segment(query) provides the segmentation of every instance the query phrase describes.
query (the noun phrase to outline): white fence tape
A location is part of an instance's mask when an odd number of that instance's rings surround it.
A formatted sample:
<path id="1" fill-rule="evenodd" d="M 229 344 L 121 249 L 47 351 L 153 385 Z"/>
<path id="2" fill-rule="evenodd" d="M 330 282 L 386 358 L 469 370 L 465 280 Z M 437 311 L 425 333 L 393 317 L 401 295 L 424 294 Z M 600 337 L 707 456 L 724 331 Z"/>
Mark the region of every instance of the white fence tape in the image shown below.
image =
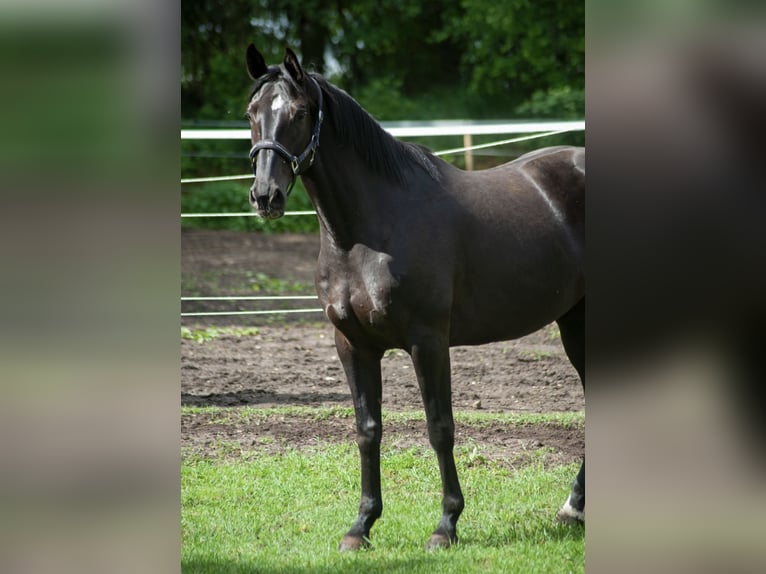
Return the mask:
<path id="1" fill-rule="evenodd" d="M 181 297 L 181 301 L 228 301 L 249 300 L 258 301 L 281 300 L 317 300 L 317 295 L 309 295 L 307 296 L 226 296 L 204 297 Z"/>
<path id="2" fill-rule="evenodd" d="M 585 120 L 565 121 L 485 121 L 446 120 L 427 122 L 381 122 L 381 127 L 395 137 L 410 137 L 464 135 L 492 135 L 508 133 L 529 133 L 549 131 L 572 131 L 583 130 L 585 126 Z M 248 128 L 242 129 L 181 129 L 181 140 L 251 140 L 251 134 Z"/>
<path id="3" fill-rule="evenodd" d="M 248 217 L 257 216 L 258 214 L 254 212 L 225 212 L 221 213 L 201 213 L 181 214 L 181 218 L 213 217 L 235 217 L 239 216 L 244 217 Z M 317 213 L 312 210 L 308 210 L 304 211 L 287 211 L 282 215 L 287 216 L 297 216 L 314 215 Z"/>
<path id="4" fill-rule="evenodd" d="M 216 316 L 239 315 L 255 315 L 278 314 L 312 313 L 315 312 L 323 312 L 323 309 L 319 308 L 313 309 L 293 309 L 271 310 L 245 311 L 234 311 L 212 312 L 203 312 L 181 313 L 181 317 L 204 316 Z"/>
<path id="5" fill-rule="evenodd" d="M 493 147 L 555 135 L 575 131 L 580 131 L 584 130 L 584 122 L 569 122 L 574 125 L 541 133 L 487 143 L 433 152 L 434 155 L 439 156 L 465 152 Z M 194 178 L 181 178 L 181 184 L 239 180 L 252 178 L 253 174 L 240 174 L 242 175 L 224 176 L 218 176 Z M 558 122 L 551 125 L 561 125 L 567 122 Z M 436 135 L 454 135 L 441 133 Z M 514 132 L 497 132 L 500 133 L 516 133 Z M 212 130 L 215 131 L 225 131 L 223 130 Z"/>

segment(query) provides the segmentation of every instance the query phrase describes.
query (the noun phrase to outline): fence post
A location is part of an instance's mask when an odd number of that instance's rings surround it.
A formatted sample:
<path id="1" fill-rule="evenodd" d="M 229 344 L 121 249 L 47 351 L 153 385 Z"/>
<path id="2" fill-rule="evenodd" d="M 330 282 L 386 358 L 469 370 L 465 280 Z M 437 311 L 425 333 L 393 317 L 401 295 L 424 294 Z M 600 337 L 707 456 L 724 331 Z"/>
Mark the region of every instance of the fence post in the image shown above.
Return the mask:
<path id="1" fill-rule="evenodd" d="M 465 170 L 473 170 L 473 154 L 471 150 L 465 150 Z M 472 134 L 464 134 L 463 139 L 463 146 L 467 148 L 472 146 Z"/>

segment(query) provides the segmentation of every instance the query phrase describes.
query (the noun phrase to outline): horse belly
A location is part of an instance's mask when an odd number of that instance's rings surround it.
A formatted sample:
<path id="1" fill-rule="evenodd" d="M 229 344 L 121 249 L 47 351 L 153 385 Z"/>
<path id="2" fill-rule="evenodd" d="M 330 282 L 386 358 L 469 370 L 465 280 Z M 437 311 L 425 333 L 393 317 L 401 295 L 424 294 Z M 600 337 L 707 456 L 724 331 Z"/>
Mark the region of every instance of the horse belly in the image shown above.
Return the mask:
<path id="1" fill-rule="evenodd" d="M 584 296 L 584 278 L 576 265 L 566 265 L 557 272 L 532 274 L 523 272 L 507 273 L 499 272 L 486 274 L 482 281 L 481 274 L 474 273 L 470 282 L 455 293 L 450 324 L 450 345 L 472 345 L 517 338 L 530 334 L 562 316 Z"/>
<path id="2" fill-rule="evenodd" d="M 472 211 L 473 217 L 462 230 L 450 321 L 451 344 L 478 344 L 521 337 L 535 331 L 562 316 L 584 296 L 584 239 L 576 226 L 563 214 L 541 199 L 542 194 L 529 186 L 521 186 L 517 181 L 517 187 L 498 194 L 490 201 L 490 194 L 476 197 L 474 202 L 465 208 Z"/>

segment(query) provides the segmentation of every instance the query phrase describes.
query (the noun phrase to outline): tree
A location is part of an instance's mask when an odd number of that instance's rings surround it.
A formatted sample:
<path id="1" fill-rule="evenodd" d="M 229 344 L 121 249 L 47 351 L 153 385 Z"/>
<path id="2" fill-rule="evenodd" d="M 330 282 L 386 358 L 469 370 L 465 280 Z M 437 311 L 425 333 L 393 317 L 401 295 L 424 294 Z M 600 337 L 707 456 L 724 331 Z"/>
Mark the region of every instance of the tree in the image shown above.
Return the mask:
<path id="1" fill-rule="evenodd" d="M 252 40 L 272 63 L 280 59 L 287 44 L 296 49 L 305 66 L 325 74 L 329 57 L 343 72 L 332 80 L 356 95 L 375 89 L 386 97 L 410 98 L 431 97 L 439 89 L 445 97 L 457 91 L 474 98 L 468 109 L 496 109 L 498 114 L 507 115 L 527 101 L 536 109 L 566 107 L 567 102 L 581 102 L 584 85 L 584 4 L 560 0 L 306 0 L 299 3 L 289 0 L 198 0 L 182 4 L 182 114 L 184 118 L 238 119 L 230 113 L 241 106 L 247 80 L 243 70 L 243 49 Z"/>
<path id="2" fill-rule="evenodd" d="M 454 10 L 450 22 L 438 35 L 459 38 L 464 49 L 461 65 L 470 73 L 470 89 L 478 95 L 508 99 L 515 107 L 532 98 L 536 93 L 554 91 L 567 87 L 575 93 L 584 89 L 584 3 L 565 0 L 460 0 L 459 8 Z"/>
<path id="3" fill-rule="evenodd" d="M 582 117 L 584 110 L 584 4 L 559 0 L 306 0 L 188 0 L 182 3 L 182 117 L 184 121 L 242 122 L 249 84 L 243 57 L 248 43 L 254 42 L 270 64 L 281 61 L 286 45 L 295 49 L 305 66 L 321 73 L 348 91 L 379 120 L 514 117 Z M 231 142 L 184 142 L 184 173 L 239 173 L 243 168 L 241 153 Z"/>

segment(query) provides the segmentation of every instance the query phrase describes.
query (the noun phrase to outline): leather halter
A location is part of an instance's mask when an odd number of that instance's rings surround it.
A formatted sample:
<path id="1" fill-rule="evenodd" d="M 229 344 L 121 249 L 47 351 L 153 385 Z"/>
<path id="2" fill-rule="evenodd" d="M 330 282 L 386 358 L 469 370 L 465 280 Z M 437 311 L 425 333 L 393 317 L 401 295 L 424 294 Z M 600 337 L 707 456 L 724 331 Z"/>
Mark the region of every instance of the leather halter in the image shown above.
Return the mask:
<path id="1" fill-rule="evenodd" d="M 323 100 L 322 89 L 313 77 L 309 76 L 318 91 L 318 99 L 319 109 L 318 114 L 310 141 L 307 145 L 303 152 L 298 155 L 294 155 L 283 145 L 276 140 L 268 139 L 261 140 L 252 146 L 249 155 L 252 164 L 254 177 L 256 174 L 256 156 L 259 151 L 265 149 L 269 149 L 274 151 L 284 159 L 290 165 L 292 173 L 292 180 L 285 195 L 288 197 L 295 183 L 297 176 L 302 174 L 301 165 L 308 156 L 309 162 L 308 167 L 312 167 L 319 144 L 319 139 L 321 127 L 324 115 L 323 110 Z"/>

